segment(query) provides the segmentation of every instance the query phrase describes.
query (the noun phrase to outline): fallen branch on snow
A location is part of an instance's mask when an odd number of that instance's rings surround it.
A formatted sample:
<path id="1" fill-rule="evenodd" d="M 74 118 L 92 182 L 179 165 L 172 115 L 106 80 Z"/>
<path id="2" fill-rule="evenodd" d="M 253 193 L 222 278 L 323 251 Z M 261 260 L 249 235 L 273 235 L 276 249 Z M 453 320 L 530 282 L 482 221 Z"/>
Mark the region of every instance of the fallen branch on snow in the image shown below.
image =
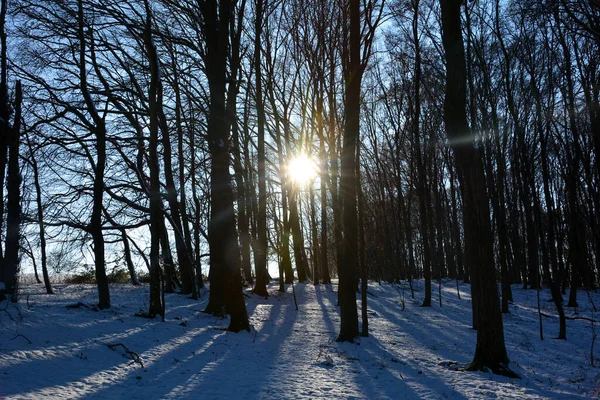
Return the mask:
<path id="1" fill-rule="evenodd" d="M 565 316 L 565 319 L 570 320 L 584 320 L 590 322 L 596 323 L 600 323 L 600 321 L 592 319 L 593 318 L 583 317 L 573 317 Z M 542 316 L 550 318 L 554 318 L 558 317 L 558 316 L 546 314 L 547 313 L 541 313 Z"/>
<path id="2" fill-rule="evenodd" d="M 13 340 L 17 338 L 18 337 L 22 337 L 30 343 L 28 344 L 32 344 L 32 341 L 25 336 L 21 334 L 17 334 L 16 336 L 9 340 Z"/>
<path id="3" fill-rule="evenodd" d="M 143 363 L 140 357 L 136 352 L 132 351 L 124 345 L 121 343 L 116 343 L 114 344 L 106 344 L 107 347 L 114 351 L 118 347 L 122 347 L 126 353 L 130 356 L 133 362 L 138 363 L 143 369 L 144 367 Z"/>

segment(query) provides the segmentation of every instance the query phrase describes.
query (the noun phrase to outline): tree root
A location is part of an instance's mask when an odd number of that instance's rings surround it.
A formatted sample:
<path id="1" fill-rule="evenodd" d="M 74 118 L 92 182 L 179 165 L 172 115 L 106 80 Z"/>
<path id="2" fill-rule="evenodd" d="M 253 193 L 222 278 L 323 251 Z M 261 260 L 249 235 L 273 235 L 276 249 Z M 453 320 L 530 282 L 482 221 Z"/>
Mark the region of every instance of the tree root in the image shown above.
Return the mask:
<path id="1" fill-rule="evenodd" d="M 85 308 L 89 309 L 93 311 L 99 311 L 99 309 L 95 306 L 91 306 L 82 302 L 76 302 L 78 303 L 67 305 L 66 308 L 68 309 Z"/>
<path id="2" fill-rule="evenodd" d="M 521 379 L 521 377 L 509 368 L 509 366 L 502 363 L 497 363 L 494 365 L 486 365 L 481 362 L 472 361 L 469 365 L 459 370 L 466 371 L 478 371 L 489 372 L 490 369 L 494 374 L 508 377 L 510 378 Z"/>

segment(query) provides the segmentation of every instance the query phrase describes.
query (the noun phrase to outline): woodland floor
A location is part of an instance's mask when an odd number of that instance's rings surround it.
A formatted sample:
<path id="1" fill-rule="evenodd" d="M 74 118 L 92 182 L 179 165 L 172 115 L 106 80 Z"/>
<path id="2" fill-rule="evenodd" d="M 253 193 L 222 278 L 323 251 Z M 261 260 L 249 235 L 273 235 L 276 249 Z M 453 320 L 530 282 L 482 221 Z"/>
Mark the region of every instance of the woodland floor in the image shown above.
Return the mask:
<path id="1" fill-rule="evenodd" d="M 468 364 L 474 353 L 476 334 L 471 328 L 470 285 L 460 284 L 461 300 L 457 297 L 455 281 L 443 281 L 441 309 L 435 285 L 433 308 L 421 308 L 423 282 L 415 282 L 415 299 L 411 299 L 408 285 L 369 284 L 368 310 L 371 336 L 353 343 L 335 343 L 339 324 L 336 285 L 295 284 L 299 310 L 295 310 L 291 287 L 279 294 L 275 282 L 270 287 L 271 298 L 263 299 L 248 293 L 247 306 L 253 328 L 250 333 L 226 333 L 227 321 L 201 313 L 208 299 L 207 292 L 198 302 L 181 295 L 167 295 L 166 322 L 135 317 L 135 313 L 147 310 L 148 286 L 111 285 L 112 310 L 95 311 L 91 308 L 96 300 L 96 287 L 87 285 L 55 285 L 57 295 L 45 296 L 42 284 L 22 287 L 22 301 L 17 304 L 0 303 L 0 399 L 77 398 L 106 399 L 301 399 L 326 398 L 455 399 L 594 398 L 600 394 L 600 368 L 589 366 L 594 327 L 589 320 L 567 320 L 567 342 L 554 339 L 558 332 L 558 319 L 547 289 L 540 293 L 545 341 L 540 340 L 536 292 L 513 286 L 515 300 L 504 320 L 505 336 L 512 369 L 523 379 L 510 379 L 483 372 L 461 372 L 456 368 Z M 579 310 L 567 309 L 567 316 L 600 319 L 589 300 L 600 306 L 600 294 L 580 291 Z M 600 339 L 593 356 L 600 358 Z M 78 308 L 66 308 L 79 302 L 84 303 Z M 403 290 L 405 298 L 404 311 L 401 302 Z"/>

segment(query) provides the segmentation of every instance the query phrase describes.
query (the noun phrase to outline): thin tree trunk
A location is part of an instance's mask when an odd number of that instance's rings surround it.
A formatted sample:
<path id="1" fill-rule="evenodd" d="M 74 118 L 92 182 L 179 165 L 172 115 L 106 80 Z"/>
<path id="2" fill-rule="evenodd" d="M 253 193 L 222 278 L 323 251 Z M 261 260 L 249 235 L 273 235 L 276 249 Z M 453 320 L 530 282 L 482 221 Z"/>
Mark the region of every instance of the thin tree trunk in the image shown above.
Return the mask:
<path id="1" fill-rule="evenodd" d="M 48 294 L 54 294 L 50 281 L 48 272 L 47 263 L 46 241 L 45 226 L 43 218 L 44 206 L 43 208 L 41 186 L 39 180 L 39 173 L 37 159 L 31 142 L 28 134 L 25 135 L 30 152 L 30 162 L 33 172 L 34 184 L 36 192 L 37 219 L 39 230 L 41 260 L 41 264 L 43 279 L 47 295 Z"/>
<path id="2" fill-rule="evenodd" d="M 419 9 L 419 0 L 415 0 L 413 4 L 414 10 L 412 24 L 413 40 L 415 48 L 414 83 L 414 106 L 412 126 L 413 130 L 414 151 L 416 159 L 418 179 L 417 188 L 420 220 L 421 236 L 423 247 L 423 274 L 425 282 L 425 295 L 422 306 L 427 307 L 431 307 L 431 256 L 432 252 L 431 239 L 429 228 L 430 226 L 429 207 L 430 203 L 428 193 L 426 173 L 427 167 L 422 155 L 421 144 L 420 119 L 421 107 L 420 102 L 421 68 L 421 59 L 418 27 Z"/>
<path id="3" fill-rule="evenodd" d="M 319 236 L 317 232 L 316 210 L 314 194 L 314 190 L 311 183 L 311 185 L 309 189 L 310 211 L 311 242 L 313 270 L 313 285 L 319 285 L 321 277 L 320 271 L 319 248 Z"/>
<path id="4" fill-rule="evenodd" d="M 132 260 L 130 247 L 128 238 L 125 229 L 121 229 L 121 239 L 123 243 L 125 260 L 130 276 L 132 284 L 136 286 L 140 285 L 134 265 Z"/>
<path id="5" fill-rule="evenodd" d="M 358 209 L 359 259 L 361 287 L 361 316 L 362 322 L 361 337 L 369 337 L 368 308 L 368 268 L 366 260 L 365 233 L 365 220 L 364 222 L 365 206 L 364 195 L 361 183 L 361 172 L 360 167 L 361 161 L 361 147 L 359 143 L 357 147 L 357 159 L 356 174 L 358 183 L 357 187 L 358 195 Z"/>
<path id="6" fill-rule="evenodd" d="M 265 297 L 269 296 L 267 289 L 268 279 L 267 265 L 268 249 L 267 220 L 266 214 L 267 204 L 266 181 L 265 125 L 265 115 L 262 91 L 261 40 L 263 20 L 263 0 L 255 0 L 255 27 L 254 50 L 255 88 L 257 119 L 258 141 L 258 212 L 257 217 L 258 241 L 255 250 L 255 260 L 256 280 L 254 292 L 260 296 Z"/>

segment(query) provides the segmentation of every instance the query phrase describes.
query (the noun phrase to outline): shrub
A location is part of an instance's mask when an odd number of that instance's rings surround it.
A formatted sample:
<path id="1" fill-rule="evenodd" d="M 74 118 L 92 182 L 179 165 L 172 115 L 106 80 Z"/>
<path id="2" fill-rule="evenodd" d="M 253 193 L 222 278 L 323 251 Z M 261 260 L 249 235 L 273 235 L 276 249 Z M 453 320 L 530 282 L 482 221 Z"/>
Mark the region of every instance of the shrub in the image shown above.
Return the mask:
<path id="1" fill-rule="evenodd" d="M 140 283 L 149 284 L 150 282 L 150 277 L 149 273 L 140 273 L 137 275 Z"/>
<path id="2" fill-rule="evenodd" d="M 68 284 L 96 284 L 95 274 L 93 269 L 89 269 L 82 272 L 74 274 L 66 278 L 65 281 Z"/>
<path id="3" fill-rule="evenodd" d="M 117 267 L 113 269 L 111 273 L 107 275 L 108 282 L 112 284 L 113 283 L 129 283 L 130 281 L 130 276 L 129 272 L 122 268 Z"/>

